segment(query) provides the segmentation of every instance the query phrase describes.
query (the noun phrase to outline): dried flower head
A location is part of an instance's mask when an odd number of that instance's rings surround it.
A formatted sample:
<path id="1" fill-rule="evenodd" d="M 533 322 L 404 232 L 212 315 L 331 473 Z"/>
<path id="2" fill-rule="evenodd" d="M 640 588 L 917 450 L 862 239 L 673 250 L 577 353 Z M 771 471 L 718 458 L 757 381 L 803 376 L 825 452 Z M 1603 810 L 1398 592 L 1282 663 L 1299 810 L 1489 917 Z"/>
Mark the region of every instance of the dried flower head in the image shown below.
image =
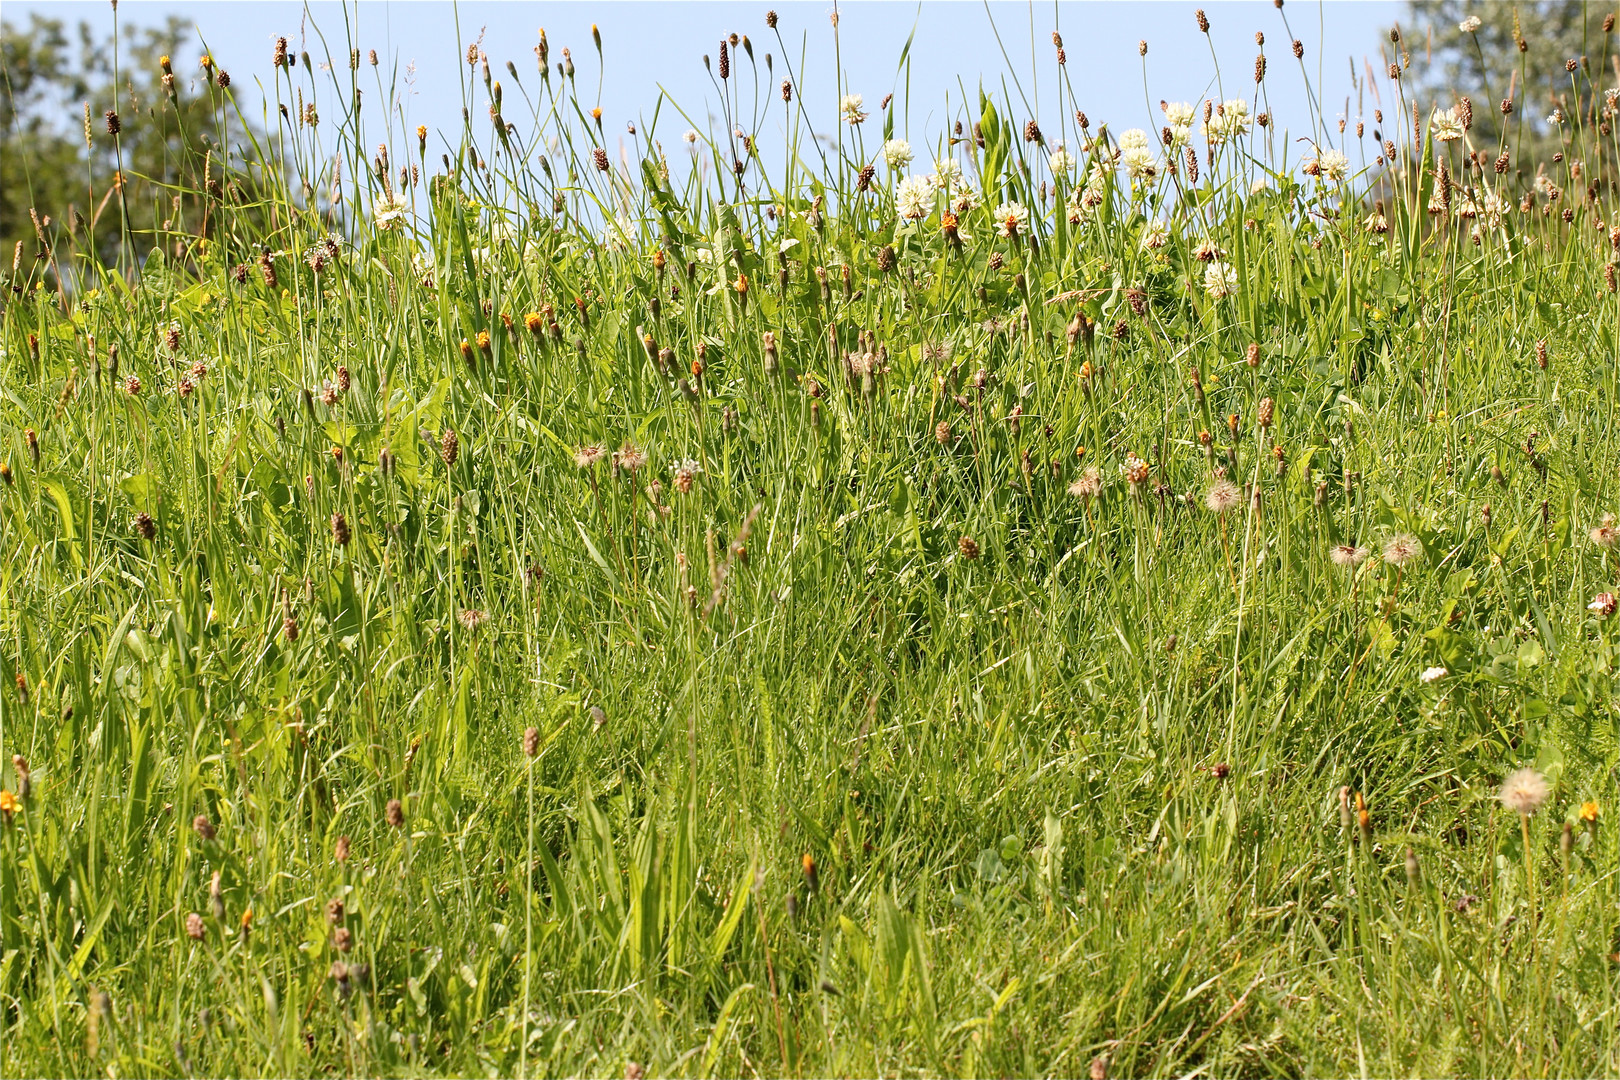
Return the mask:
<path id="1" fill-rule="evenodd" d="M 694 488 L 697 475 L 702 471 L 701 465 L 695 460 L 687 459 L 676 462 L 671 466 L 672 482 L 677 491 L 683 494 L 689 494 Z"/>
<path id="2" fill-rule="evenodd" d="M 1533 768 L 1521 768 L 1509 774 L 1503 781 L 1498 793 L 1499 800 L 1504 807 L 1525 817 L 1533 816 L 1546 800 L 1549 794 L 1549 786 L 1543 774 Z"/>
<path id="3" fill-rule="evenodd" d="M 1100 493 L 1102 485 L 1101 472 L 1096 466 L 1088 468 L 1070 484 L 1068 490 L 1069 494 L 1084 501 L 1088 501 L 1097 497 Z"/>
<path id="4" fill-rule="evenodd" d="M 1332 562 L 1338 567 L 1352 569 L 1361 564 L 1369 555 L 1368 549 L 1349 543 L 1335 545 L 1329 549 L 1329 555 Z"/>
<path id="5" fill-rule="evenodd" d="M 1389 539 L 1383 547 L 1382 554 L 1384 561 L 1397 567 L 1402 567 L 1421 557 L 1423 549 L 1419 539 L 1408 533 L 1400 533 Z"/>
<path id="6" fill-rule="evenodd" d="M 1224 514 L 1237 507 L 1242 502 L 1242 493 L 1237 484 L 1225 477 L 1215 481 L 1205 493 L 1204 500 L 1206 507 L 1211 511 L 1218 514 Z"/>
<path id="7" fill-rule="evenodd" d="M 1617 528 L 1615 514 L 1607 513 L 1602 516 L 1599 524 L 1589 529 L 1589 537 L 1594 544 L 1604 548 L 1612 548 L 1620 538 L 1620 527 Z"/>

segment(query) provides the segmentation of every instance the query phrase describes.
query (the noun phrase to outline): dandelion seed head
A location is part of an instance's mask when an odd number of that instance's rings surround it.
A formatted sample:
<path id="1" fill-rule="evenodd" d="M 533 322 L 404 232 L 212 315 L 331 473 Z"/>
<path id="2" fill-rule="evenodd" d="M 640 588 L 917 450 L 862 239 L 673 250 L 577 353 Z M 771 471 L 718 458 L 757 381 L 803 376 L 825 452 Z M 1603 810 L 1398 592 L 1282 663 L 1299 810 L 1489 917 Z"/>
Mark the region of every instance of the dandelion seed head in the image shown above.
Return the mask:
<path id="1" fill-rule="evenodd" d="M 1350 543 L 1346 543 L 1332 546 L 1329 550 L 1329 557 L 1334 564 L 1342 568 L 1353 568 L 1359 565 L 1367 558 L 1369 553 L 1367 549 Z"/>
<path id="2" fill-rule="evenodd" d="M 1087 469 L 1068 486 L 1069 494 L 1084 501 L 1088 501 L 1095 498 L 1100 494 L 1102 483 L 1100 470 L 1094 466 Z"/>
<path id="3" fill-rule="evenodd" d="M 1549 794 L 1549 786 L 1543 774 L 1533 768 L 1521 768 L 1509 774 L 1503 781 L 1498 793 L 1498 797 L 1503 806 L 1525 817 L 1535 814 L 1546 800 Z"/>
<path id="4" fill-rule="evenodd" d="M 1231 480 L 1223 478 L 1214 482 L 1205 493 L 1204 500 L 1206 507 L 1211 511 L 1218 514 L 1224 514 L 1237 507 L 1242 502 L 1242 493 L 1238 486 Z"/>
<path id="5" fill-rule="evenodd" d="M 1402 567 L 1411 563 L 1421 557 L 1423 549 L 1419 539 L 1408 533 L 1400 533 L 1390 538 L 1383 547 L 1382 556 L 1385 562 L 1397 567 Z"/>

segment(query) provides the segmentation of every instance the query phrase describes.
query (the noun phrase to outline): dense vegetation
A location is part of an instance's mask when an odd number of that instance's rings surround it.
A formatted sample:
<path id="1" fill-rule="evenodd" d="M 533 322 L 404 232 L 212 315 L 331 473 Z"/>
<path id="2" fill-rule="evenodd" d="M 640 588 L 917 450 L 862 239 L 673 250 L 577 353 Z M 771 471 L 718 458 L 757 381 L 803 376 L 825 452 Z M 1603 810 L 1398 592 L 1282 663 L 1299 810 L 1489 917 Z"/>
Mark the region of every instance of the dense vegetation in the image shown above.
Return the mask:
<path id="1" fill-rule="evenodd" d="M 1116 130 L 1072 100 L 1038 119 L 994 98 L 907 144 L 890 103 L 848 95 L 822 155 L 787 63 L 770 14 L 755 43 L 732 37 L 716 53 L 726 129 L 690 133 L 669 101 L 615 161 L 566 60 L 541 39 L 530 75 L 471 50 L 467 128 L 442 158 L 417 131 L 362 131 L 390 101 L 356 107 L 370 57 L 273 55 L 278 129 L 253 138 L 216 75 L 200 120 L 171 101 L 180 162 L 169 215 L 124 216 L 110 247 L 43 222 L 6 279 L 0 449 L 0 744 L 15 763 L 0 796 L 0 1059 L 7 1074 L 1437 1074 L 1594 1075 L 1618 1072 L 1615 623 L 1620 464 L 1615 99 L 1577 62 L 1543 161 L 1521 161 L 1502 133 L 1476 140 L 1473 101 L 1421 91 L 1397 58 L 1384 115 L 1312 120 L 1303 160 L 1266 114 L 1265 65 L 1294 64 L 1300 42 L 1265 43 L 1247 96 L 1163 106 L 1162 131 Z"/>

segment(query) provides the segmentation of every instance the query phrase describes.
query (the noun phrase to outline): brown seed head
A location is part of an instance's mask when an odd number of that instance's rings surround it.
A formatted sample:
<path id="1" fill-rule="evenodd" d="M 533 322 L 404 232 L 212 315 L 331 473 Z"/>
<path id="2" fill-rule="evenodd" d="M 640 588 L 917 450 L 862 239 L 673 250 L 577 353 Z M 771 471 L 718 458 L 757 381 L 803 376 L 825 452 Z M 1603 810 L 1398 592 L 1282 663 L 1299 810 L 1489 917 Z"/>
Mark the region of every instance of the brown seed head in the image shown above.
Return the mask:
<path id="1" fill-rule="evenodd" d="M 402 829 L 405 823 L 405 817 L 401 800 L 397 799 L 390 799 L 386 805 L 385 814 L 386 821 L 389 826 L 396 829 Z"/>

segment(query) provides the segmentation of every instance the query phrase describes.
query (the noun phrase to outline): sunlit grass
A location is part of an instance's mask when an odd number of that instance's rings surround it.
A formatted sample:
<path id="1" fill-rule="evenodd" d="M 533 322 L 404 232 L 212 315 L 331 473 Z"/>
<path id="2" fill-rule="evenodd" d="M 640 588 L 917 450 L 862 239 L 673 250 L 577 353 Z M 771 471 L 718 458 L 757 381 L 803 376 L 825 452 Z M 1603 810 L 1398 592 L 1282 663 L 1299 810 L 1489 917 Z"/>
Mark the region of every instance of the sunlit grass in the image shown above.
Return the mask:
<path id="1" fill-rule="evenodd" d="M 1618 1071 L 1614 667 L 1617 326 L 1611 224 L 1613 137 L 1571 126 L 1563 159 L 1500 173 L 1454 111 L 1414 129 L 1403 83 L 1390 121 L 1315 118 L 1304 158 L 1268 120 L 1264 82 L 1222 102 L 1168 103 L 1163 132 L 1112 131 L 1070 99 L 1043 124 L 990 97 L 937 132 L 895 132 L 895 103 L 850 100 L 819 151 L 774 32 L 716 63 L 726 126 L 699 136 L 668 100 L 618 159 L 591 112 L 585 48 L 497 86 L 504 57 L 468 52 L 467 127 L 453 147 L 380 122 L 393 93 L 358 51 L 273 68 L 269 137 L 196 170 L 138 268 L 18 260 L 5 302 L 0 510 L 0 741 L 18 760 L 4 795 L 0 1057 L 8 1074 L 1424 1074 L 1605 1075 Z"/>

